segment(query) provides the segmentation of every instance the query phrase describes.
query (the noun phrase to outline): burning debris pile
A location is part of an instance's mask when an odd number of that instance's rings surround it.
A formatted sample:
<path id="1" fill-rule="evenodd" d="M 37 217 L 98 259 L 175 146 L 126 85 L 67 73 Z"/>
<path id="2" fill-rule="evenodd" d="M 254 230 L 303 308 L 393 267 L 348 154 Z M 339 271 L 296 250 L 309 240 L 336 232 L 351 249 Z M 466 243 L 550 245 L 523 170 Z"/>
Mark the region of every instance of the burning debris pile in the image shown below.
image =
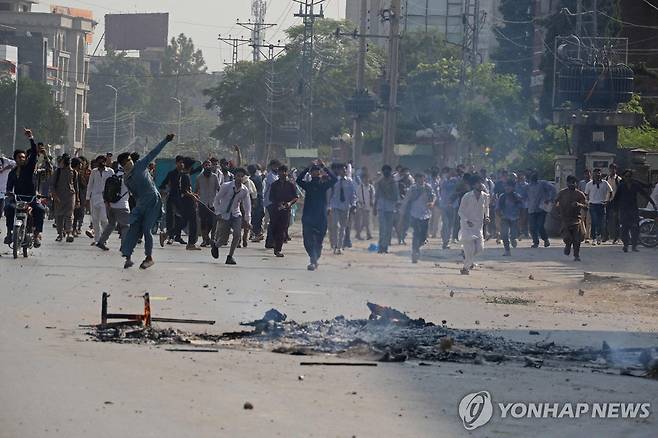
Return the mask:
<path id="1" fill-rule="evenodd" d="M 525 343 L 513 341 L 474 330 L 454 329 L 429 323 L 422 319 L 414 319 L 393 308 L 367 303 L 371 313 L 368 319 L 349 320 L 340 315 L 332 319 L 300 323 L 287 320 L 287 316 L 271 308 L 263 318 L 241 325 L 252 326 L 252 331 L 232 332 L 219 335 L 189 333 L 173 329 L 158 329 L 151 327 L 98 327 L 89 333 L 95 340 L 131 343 L 212 345 L 220 347 L 263 349 L 280 353 L 300 355 L 329 354 L 345 357 L 359 357 L 388 362 L 402 362 L 407 360 L 430 361 L 443 361 L 480 364 L 487 363 L 513 363 L 527 367 L 539 368 L 546 366 L 559 368 L 584 367 L 596 372 L 622 373 L 628 375 L 658 377 L 658 349 L 611 349 L 605 342 L 601 349 L 560 346 L 552 342 Z"/>

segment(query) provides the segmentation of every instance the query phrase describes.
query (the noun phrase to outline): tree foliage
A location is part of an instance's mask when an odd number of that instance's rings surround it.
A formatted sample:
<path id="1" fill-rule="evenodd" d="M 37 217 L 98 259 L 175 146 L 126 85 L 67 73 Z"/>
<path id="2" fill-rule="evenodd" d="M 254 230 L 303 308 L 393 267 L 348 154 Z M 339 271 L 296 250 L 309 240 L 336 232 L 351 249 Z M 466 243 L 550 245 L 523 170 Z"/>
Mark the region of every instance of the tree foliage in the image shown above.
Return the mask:
<path id="1" fill-rule="evenodd" d="M 299 69 L 303 36 L 303 26 L 294 26 L 286 31 L 290 41 L 284 54 L 271 63 L 267 60 L 258 63 L 241 62 L 226 69 L 222 80 L 217 86 L 207 90 L 208 108 L 215 108 L 219 111 L 220 123 L 211 135 L 225 143 L 254 144 L 264 145 L 270 118 L 268 96 L 273 97 L 273 112 L 270 119 L 276 131 L 284 126 L 295 127 L 298 121 L 300 92 L 300 76 Z M 316 144 L 329 144 L 332 136 L 351 130 L 351 115 L 345 111 L 345 100 L 355 92 L 357 46 L 355 41 L 348 37 L 335 37 L 336 28 L 347 31 L 349 22 L 326 19 L 316 21 L 314 41 L 315 46 L 312 72 L 313 92 L 314 139 Z M 379 51 L 373 48 L 366 57 L 366 83 L 371 90 L 376 87 L 378 74 L 381 70 L 382 60 Z"/>
<path id="2" fill-rule="evenodd" d="M 533 0 L 501 0 L 499 10 L 502 16 L 502 21 L 493 28 L 498 42 L 498 46 L 492 55 L 492 60 L 496 65 L 496 71 L 505 74 L 512 74 L 517 77 L 522 88 L 524 96 L 529 97 L 530 80 L 532 72 L 532 62 L 534 37 L 533 8 Z"/>
<path id="3" fill-rule="evenodd" d="M 153 139 L 178 130 L 179 118 L 179 104 L 174 98 L 181 101 L 180 110 L 181 139 L 192 148 L 209 143 L 208 135 L 214 125 L 215 119 L 213 113 L 202 109 L 205 102 L 202 90 L 215 84 L 216 78 L 208 73 L 201 50 L 196 49 L 192 39 L 182 34 L 171 39 L 159 62 L 151 63 L 130 56 L 125 52 L 108 51 L 102 60 L 96 62 L 90 77 L 90 90 L 88 104 L 92 126 L 87 135 L 87 144 L 100 149 L 112 141 L 115 91 L 105 85 L 111 85 L 119 90 L 117 102 L 117 142 L 120 147 L 129 145 L 132 139 L 132 121 L 134 117 L 136 141 L 139 145 L 152 143 Z"/>
<path id="4" fill-rule="evenodd" d="M 54 144 L 63 144 L 66 140 L 67 127 L 64 115 L 60 109 L 54 104 L 50 86 L 41 82 L 34 81 L 26 77 L 20 77 L 18 84 L 18 102 L 17 127 L 20 131 L 24 127 L 31 127 L 43 142 Z M 9 154 L 13 141 L 15 81 L 7 79 L 0 81 L 0 102 L 4 102 L 0 107 L 0 145 L 3 151 Z"/>

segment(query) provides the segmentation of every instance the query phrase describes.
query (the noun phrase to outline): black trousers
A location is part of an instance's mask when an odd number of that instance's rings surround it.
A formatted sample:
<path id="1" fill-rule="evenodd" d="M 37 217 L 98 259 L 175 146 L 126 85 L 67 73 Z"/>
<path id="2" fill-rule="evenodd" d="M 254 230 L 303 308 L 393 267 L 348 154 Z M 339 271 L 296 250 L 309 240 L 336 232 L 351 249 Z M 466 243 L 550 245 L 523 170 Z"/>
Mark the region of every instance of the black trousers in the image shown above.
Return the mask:
<path id="1" fill-rule="evenodd" d="M 629 211 L 619 210 L 619 217 L 621 225 L 621 238 L 624 246 L 630 246 L 635 247 L 638 245 L 639 237 L 639 215 L 637 211 Z"/>
<path id="2" fill-rule="evenodd" d="M 252 207 L 252 217 L 251 222 L 252 228 L 252 232 L 254 236 L 260 236 L 263 232 L 263 221 L 265 213 L 263 204 L 262 199 L 257 199 L 254 203 Z"/>
<path id="3" fill-rule="evenodd" d="M 196 206 L 192 200 L 188 201 L 186 200 L 181 203 L 181 212 L 183 216 L 183 221 L 188 227 L 188 245 L 195 245 L 198 239 L 197 223 Z M 182 227 L 176 227 L 176 229 L 179 234 L 184 226 Z"/>
<path id="4" fill-rule="evenodd" d="M 309 256 L 311 264 L 316 264 L 321 256 L 324 241 L 327 231 L 327 224 L 326 220 L 322 223 L 302 223 L 303 241 L 305 250 Z"/>
<path id="5" fill-rule="evenodd" d="M 180 232 L 184 226 L 179 226 L 180 221 L 180 217 L 176 217 L 176 201 L 170 197 L 168 197 L 166 203 L 166 213 L 165 221 L 168 237 L 168 238 L 172 239 L 180 237 Z"/>
<path id="6" fill-rule="evenodd" d="M 272 235 L 273 233 L 272 241 L 275 253 L 281 252 L 283 245 L 286 240 L 288 227 L 290 220 L 290 210 L 285 209 L 281 210 L 273 207 L 270 211 L 270 225 L 272 229 Z M 269 232 L 268 237 L 269 239 Z"/>

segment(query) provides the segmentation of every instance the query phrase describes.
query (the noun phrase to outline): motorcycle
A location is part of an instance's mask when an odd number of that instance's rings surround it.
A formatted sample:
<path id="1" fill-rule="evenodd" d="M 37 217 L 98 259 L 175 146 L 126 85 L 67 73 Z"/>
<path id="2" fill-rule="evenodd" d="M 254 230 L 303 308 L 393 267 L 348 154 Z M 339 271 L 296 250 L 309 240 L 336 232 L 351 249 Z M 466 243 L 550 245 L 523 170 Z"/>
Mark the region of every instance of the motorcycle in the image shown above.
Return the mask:
<path id="1" fill-rule="evenodd" d="M 658 212 L 652 208 L 639 208 L 639 214 L 641 218 L 639 228 L 639 243 L 648 248 L 653 248 L 658 246 L 658 227 L 657 220 Z"/>
<path id="2" fill-rule="evenodd" d="M 20 250 L 24 258 L 28 258 L 28 252 L 34 245 L 34 240 L 32 232 L 32 223 L 31 204 L 37 199 L 45 198 L 39 195 L 19 195 L 9 192 L 5 194 L 14 198 L 15 204 L 15 212 L 12 239 L 10 246 L 13 251 L 13 258 L 17 259 Z"/>

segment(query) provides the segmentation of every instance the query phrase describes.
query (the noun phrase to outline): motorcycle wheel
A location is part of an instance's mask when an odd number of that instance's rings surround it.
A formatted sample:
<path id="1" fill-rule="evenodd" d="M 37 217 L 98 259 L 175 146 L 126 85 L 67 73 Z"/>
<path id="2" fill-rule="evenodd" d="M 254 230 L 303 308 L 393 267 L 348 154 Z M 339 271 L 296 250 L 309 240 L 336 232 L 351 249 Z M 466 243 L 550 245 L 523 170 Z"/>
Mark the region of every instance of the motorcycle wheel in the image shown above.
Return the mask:
<path id="1" fill-rule="evenodd" d="M 17 226 L 15 226 L 13 232 L 13 242 L 12 246 L 13 254 L 13 258 L 16 259 L 18 258 L 18 254 L 19 248 L 23 247 L 22 246 L 22 238 L 21 227 Z"/>
<path id="2" fill-rule="evenodd" d="M 640 224 L 639 235 L 639 243 L 648 248 L 653 248 L 658 246 L 658 226 L 655 221 L 651 220 L 652 221 L 645 221 Z"/>

